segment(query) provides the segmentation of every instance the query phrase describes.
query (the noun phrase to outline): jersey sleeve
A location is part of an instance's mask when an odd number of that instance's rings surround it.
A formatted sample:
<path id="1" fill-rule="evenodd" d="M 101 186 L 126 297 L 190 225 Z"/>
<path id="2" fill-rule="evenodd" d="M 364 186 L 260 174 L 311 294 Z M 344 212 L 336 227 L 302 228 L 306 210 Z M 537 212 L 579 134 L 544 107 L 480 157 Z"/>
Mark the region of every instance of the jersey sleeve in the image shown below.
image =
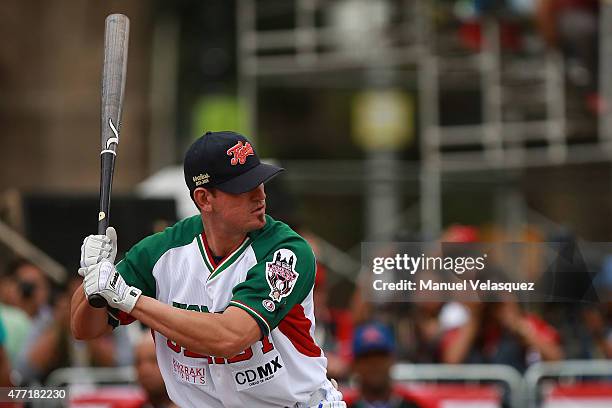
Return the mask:
<path id="1" fill-rule="evenodd" d="M 248 312 L 257 322 L 261 329 L 264 336 L 274 329 L 296 304 L 300 304 L 313 289 L 316 265 L 314 255 L 311 248 L 302 238 L 280 243 L 255 265 L 249 270 L 245 281 L 235 286 L 230 306 L 238 307 Z"/>
<path id="2" fill-rule="evenodd" d="M 155 283 L 152 272 L 155 261 L 151 259 L 151 255 L 148 246 L 154 238 L 153 236 L 143 240 L 127 252 L 125 256 L 116 266 L 117 270 L 128 285 L 137 287 L 141 290 L 143 295 L 155 298 L 156 294 Z M 108 320 L 108 324 L 114 328 L 120 325 L 126 325 L 132 323 L 135 319 L 130 315 L 115 308 L 107 307 Z"/>
<path id="3" fill-rule="evenodd" d="M 152 271 L 154 265 L 157 259 L 151 259 L 150 252 L 145 244 L 148 239 L 145 239 L 131 249 L 125 256 L 116 266 L 118 271 L 128 285 L 137 287 L 147 296 L 152 297 L 156 297 L 156 286 Z"/>

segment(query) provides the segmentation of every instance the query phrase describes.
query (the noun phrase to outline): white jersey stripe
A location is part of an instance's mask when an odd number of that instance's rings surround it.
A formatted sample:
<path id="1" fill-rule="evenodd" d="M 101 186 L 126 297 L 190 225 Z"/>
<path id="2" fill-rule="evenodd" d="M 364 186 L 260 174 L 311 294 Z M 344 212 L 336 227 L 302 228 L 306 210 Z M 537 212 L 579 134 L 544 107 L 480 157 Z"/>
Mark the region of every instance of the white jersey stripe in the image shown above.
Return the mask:
<path id="1" fill-rule="evenodd" d="M 234 300 L 231 300 L 228 304 L 236 306 L 251 312 L 252 315 L 258 317 L 265 325 L 267 329 L 268 335 L 271 331 L 270 327 L 269 325 L 265 319 L 255 310 L 251 308 L 245 304 Z"/>

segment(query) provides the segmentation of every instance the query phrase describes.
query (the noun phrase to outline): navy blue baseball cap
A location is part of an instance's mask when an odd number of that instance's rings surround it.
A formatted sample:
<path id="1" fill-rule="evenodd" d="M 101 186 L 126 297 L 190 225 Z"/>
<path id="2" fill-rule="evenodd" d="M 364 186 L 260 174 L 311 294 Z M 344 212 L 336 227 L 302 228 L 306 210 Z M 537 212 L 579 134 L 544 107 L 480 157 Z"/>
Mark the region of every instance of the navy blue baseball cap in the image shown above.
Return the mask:
<path id="1" fill-rule="evenodd" d="M 393 335 L 390 329 L 381 323 L 371 322 L 358 327 L 354 333 L 353 344 L 353 352 L 354 358 L 372 352 L 379 352 L 391 354 L 393 353 L 395 348 Z"/>
<path id="2" fill-rule="evenodd" d="M 260 162 L 254 148 L 245 136 L 231 131 L 221 131 L 217 132 L 207 132 L 195 141 L 186 152 L 184 160 L 184 174 L 186 183 L 192 197 L 195 189 L 199 187 L 210 188 L 216 188 L 222 191 L 233 194 L 240 194 L 254 189 L 259 185 L 269 180 L 285 169 L 280 167 Z"/>

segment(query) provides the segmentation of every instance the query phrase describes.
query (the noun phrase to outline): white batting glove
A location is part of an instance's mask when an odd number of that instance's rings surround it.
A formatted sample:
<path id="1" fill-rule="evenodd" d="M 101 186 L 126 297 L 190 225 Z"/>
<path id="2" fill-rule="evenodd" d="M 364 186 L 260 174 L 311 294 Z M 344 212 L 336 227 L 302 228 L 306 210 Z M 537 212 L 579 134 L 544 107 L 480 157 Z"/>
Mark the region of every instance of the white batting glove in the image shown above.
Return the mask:
<path id="1" fill-rule="evenodd" d="M 83 285 L 85 293 L 88 298 L 94 294 L 98 294 L 104 297 L 110 307 L 116 308 L 129 314 L 133 309 L 138 299 L 141 295 L 142 291 L 135 287 L 127 285 L 125 281 L 111 262 L 105 260 L 95 265 L 85 268 L 85 277 Z"/>
<path id="2" fill-rule="evenodd" d="M 85 275 L 86 268 L 107 260 L 114 264 L 117 253 L 117 235 L 116 230 L 112 227 L 107 227 L 105 235 L 90 235 L 85 238 L 81 247 L 80 268 L 78 272 L 81 276 Z"/>
<path id="3" fill-rule="evenodd" d="M 312 395 L 310 401 L 304 404 L 297 404 L 298 407 L 311 408 L 347 408 L 347 404 L 342 400 L 343 398 L 342 394 L 338 390 L 338 382 L 332 378 L 329 383 L 325 384 Z"/>

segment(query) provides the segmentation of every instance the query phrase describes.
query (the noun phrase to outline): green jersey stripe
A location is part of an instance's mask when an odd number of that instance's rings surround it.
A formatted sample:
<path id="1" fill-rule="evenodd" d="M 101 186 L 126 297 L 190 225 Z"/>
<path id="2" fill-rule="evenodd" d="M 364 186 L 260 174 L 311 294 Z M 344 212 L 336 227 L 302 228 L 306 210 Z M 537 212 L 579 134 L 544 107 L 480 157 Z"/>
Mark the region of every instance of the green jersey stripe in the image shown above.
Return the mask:
<path id="1" fill-rule="evenodd" d="M 204 244 L 202 240 L 202 236 L 201 234 L 196 237 L 196 239 L 199 250 L 202 256 L 205 266 L 209 269 L 210 273 L 213 273 L 214 269 L 211 262 L 209 260 L 206 251 L 204 247 Z"/>

